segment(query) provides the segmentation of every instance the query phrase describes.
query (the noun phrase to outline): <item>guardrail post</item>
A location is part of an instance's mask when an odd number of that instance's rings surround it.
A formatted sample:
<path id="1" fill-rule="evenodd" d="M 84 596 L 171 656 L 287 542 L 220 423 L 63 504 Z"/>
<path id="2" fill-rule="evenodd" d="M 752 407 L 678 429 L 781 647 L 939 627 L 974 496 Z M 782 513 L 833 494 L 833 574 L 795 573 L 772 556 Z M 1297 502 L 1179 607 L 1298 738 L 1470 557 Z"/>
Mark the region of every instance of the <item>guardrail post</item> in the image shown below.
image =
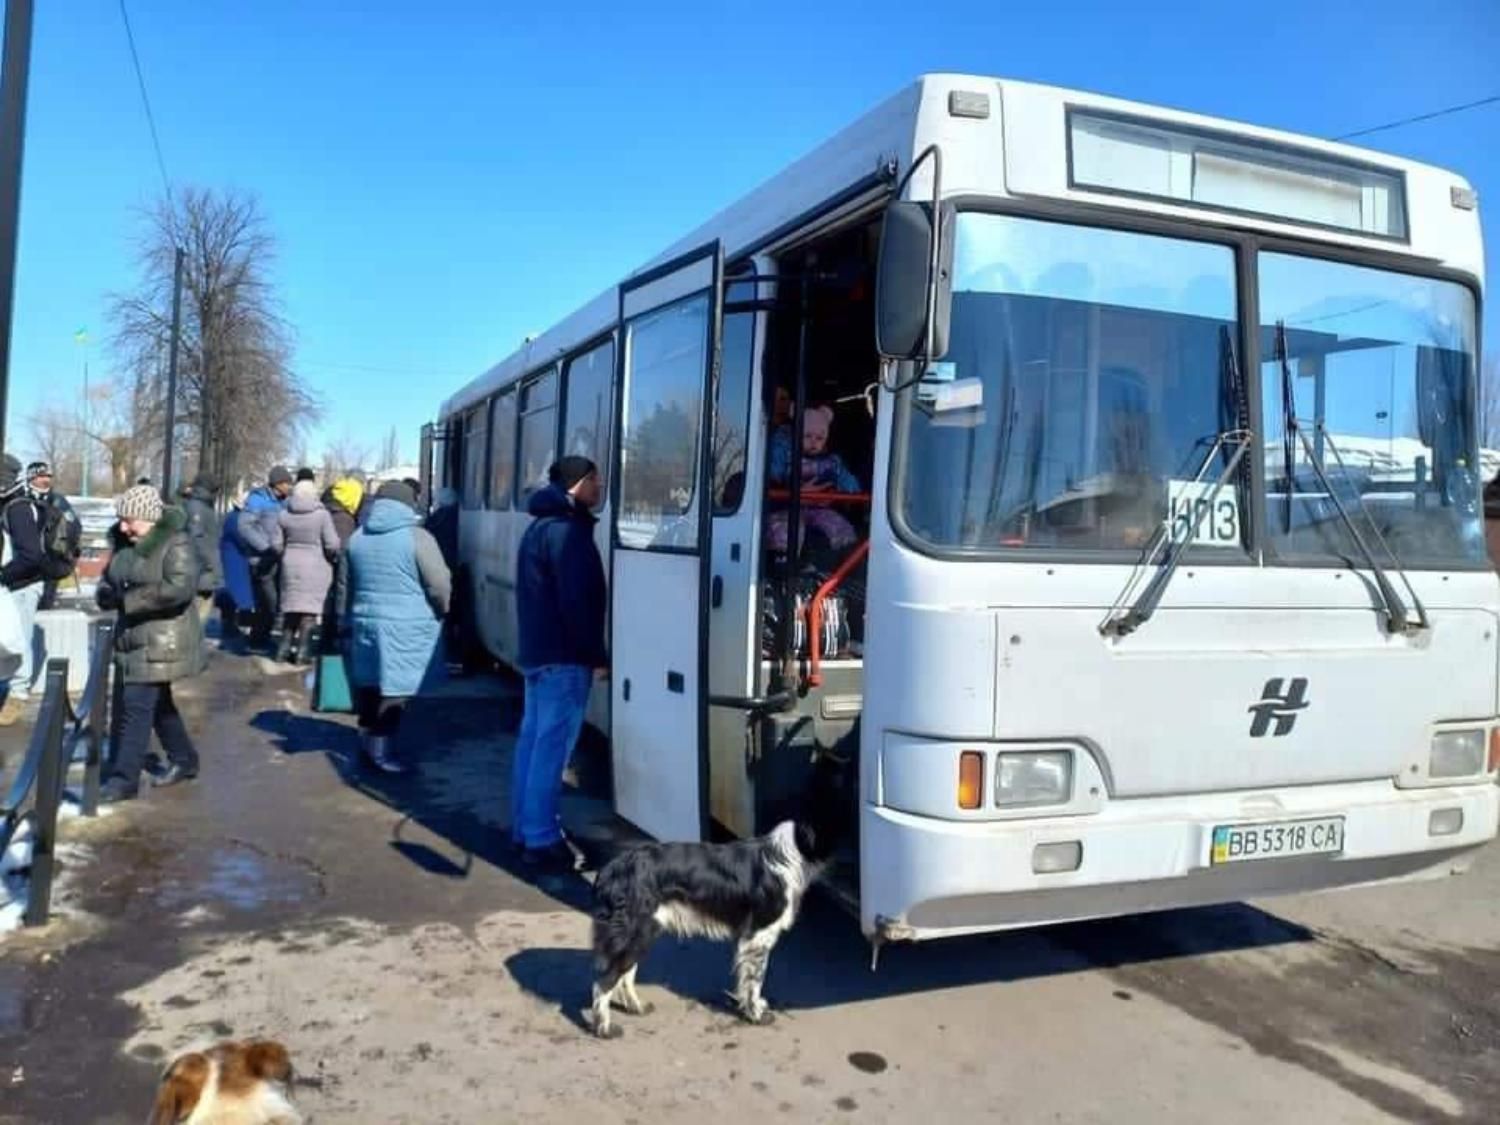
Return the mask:
<path id="1" fill-rule="evenodd" d="M 101 773 L 102 745 L 111 712 L 112 696 L 110 680 L 113 662 L 113 622 L 100 620 L 95 626 L 89 678 L 89 685 L 92 690 L 88 715 L 84 717 L 87 727 L 85 732 L 86 752 L 80 805 L 83 816 L 93 817 L 97 815 Z"/>
<path id="2" fill-rule="evenodd" d="M 55 847 L 57 820 L 67 765 L 64 761 L 64 733 L 67 704 L 68 660 L 52 659 L 47 662 L 45 688 L 38 724 L 45 724 L 45 741 L 38 769 L 34 802 L 33 845 L 28 904 L 23 920 L 26 926 L 42 926 L 48 921 L 55 864 Z"/>

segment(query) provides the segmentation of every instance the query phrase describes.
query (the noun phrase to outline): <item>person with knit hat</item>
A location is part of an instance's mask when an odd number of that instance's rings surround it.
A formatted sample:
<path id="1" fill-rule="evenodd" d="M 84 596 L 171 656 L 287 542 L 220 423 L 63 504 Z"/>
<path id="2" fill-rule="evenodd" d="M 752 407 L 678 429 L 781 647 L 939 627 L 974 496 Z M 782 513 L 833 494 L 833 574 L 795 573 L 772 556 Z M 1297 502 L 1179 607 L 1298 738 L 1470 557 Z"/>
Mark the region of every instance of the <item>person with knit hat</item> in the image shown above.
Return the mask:
<path id="1" fill-rule="evenodd" d="M 358 526 L 356 515 L 364 500 L 364 486 L 359 480 L 346 476 L 338 479 L 323 492 L 321 499 L 322 505 L 329 514 L 339 542 L 339 550 L 333 564 L 334 581 L 325 600 L 320 647 L 320 651 L 326 654 L 337 653 L 339 631 L 337 591 L 340 571 L 347 564 L 347 547 Z"/>
<path id="2" fill-rule="evenodd" d="M 394 744 L 408 699 L 440 681 L 445 671 L 441 624 L 449 609 L 452 577 L 432 536 L 420 526 L 410 488 L 399 482 L 386 482 L 370 504 L 365 523 L 350 539 L 343 566 L 339 568 L 337 601 L 340 632 L 345 636 L 349 680 L 354 692 L 364 760 L 386 773 L 405 773 L 408 769 Z"/>
<path id="3" fill-rule="evenodd" d="M 6 453 L 0 460 L 0 530 L 3 535 L 3 551 L 0 555 L 0 582 L 13 600 L 26 642 L 15 674 L 3 685 L 4 701 L 0 705 L 0 726 L 12 725 L 19 720 L 29 699 L 39 663 L 37 656 L 36 616 L 46 592 L 46 554 L 43 541 L 44 513 L 28 492 L 20 460 Z"/>
<path id="4" fill-rule="evenodd" d="M 97 598 L 100 608 L 116 611 L 115 670 L 121 689 L 111 737 L 114 752 L 100 796 L 102 804 L 134 799 L 137 793 L 153 729 L 169 760 L 166 768 L 153 782 L 160 788 L 193 779 L 199 771 L 199 757 L 172 696 L 172 685 L 203 670 L 202 627 L 194 605 L 199 586 L 199 563 L 184 510 L 166 506 L 154 486 L 130 487 L 117 501 L 118 522 L 111 532 L 112 557 L 99 583 Z"/>
<path id="5" fill-rule="evenodd" d="M 329 512 L 340 540 L 341 548 L 346 548 L 358 525 L 357 516 L 364 499 L 364 485 L 354 477 L 343 477 L 332 484 L 324 493 L 322 499 L 324 506 Z"/>
<path id="6" fill-rule="evenodd" d="M 592 684 L 607 673 L 605 638 L 606 591 L 603 564 L 594 539 L 595 519 L 592 510 L 601 500 L 602 488 L 596 465 L 584 456 L 565 456 L 550 466 L 547 486 L 532 494 L 527 507 L 534 519 L 522 537 L 517 556 L 516 601 L 519 623 L 519 663 L 525 679 L 524 714 L 514 754 L 511 805 L 511 837 L 529 867 L 539 871 L 572 871 L 576 861 L 561 832 L 558 806 L 563 773 L 583 724 Z"/>
<path id="7" fill-rule="evenodd" d="M 46 610 L 53 607 L 59 583 L 73 573 L 82 552 L 82 523 L 66 497 L 54 487 L 53 472 L 49 463 L 42 459 L 28 464 L 25 469 L 26 495 L 37 508 L 40 521 L 39 531 L 44 557 L 44 584 L 39 609 Z"/>

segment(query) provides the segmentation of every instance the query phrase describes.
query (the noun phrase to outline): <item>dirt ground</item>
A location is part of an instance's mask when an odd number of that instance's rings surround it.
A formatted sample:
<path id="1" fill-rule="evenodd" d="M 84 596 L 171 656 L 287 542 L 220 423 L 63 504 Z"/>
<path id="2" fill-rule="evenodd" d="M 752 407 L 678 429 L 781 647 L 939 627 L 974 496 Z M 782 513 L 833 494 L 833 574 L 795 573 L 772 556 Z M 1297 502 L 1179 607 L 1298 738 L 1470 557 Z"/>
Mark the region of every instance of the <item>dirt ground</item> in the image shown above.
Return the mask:
<path id="1" fill-rule="evenodd" d="M 1472 873 L 1456 879 L 886 949 L 876 973 L 854 922 L 818 900 L 773 957 L 767 993 L 781 1015 L 771 1028 L 745 1027 L 724 1008 L 729 951 L 715 944 L 662 942 L 642 970 L 642 992 L 657 1008 L 648 1018 L 621 1017 L 625 1038 L 601 1044 L 579 1025 L 589 986 L 585 882 L 561 877 L 536 888 L 515 876 L 502 843 L 508 758 L 518 707 L 512 688 L 496 678 L 457 681 L 410 716 L 410 746 L 421 767 L 410 779 L 370 779 L 354 762 L 355 736 L 346 721 L 309 713 L 300 677 L 268 675 L 254 659 L 224 654 L 183 696 L 206 763 L 199 783 L 153 794 L 96 822 L 72 821 L 57 920 L 45 930 L 0 938 L 0 1121 L 41 1125 L 142 1121 L 162 1062 L 185 1045 L 223 1036 L 272 1035 L 289 1044 L 298 1068 L 298 1102 L 314 1123 L 637 1122 L 720 1120 L 1103 1122 L 1495 1122 L 1500 1087 L 1500 851 L 1482 852 Z M 566 814 L 590 839 L 609 840 L 615 831 L 599 801 L 573 796 Z M 14 761 L 19 734 L 2 743 Z"/>

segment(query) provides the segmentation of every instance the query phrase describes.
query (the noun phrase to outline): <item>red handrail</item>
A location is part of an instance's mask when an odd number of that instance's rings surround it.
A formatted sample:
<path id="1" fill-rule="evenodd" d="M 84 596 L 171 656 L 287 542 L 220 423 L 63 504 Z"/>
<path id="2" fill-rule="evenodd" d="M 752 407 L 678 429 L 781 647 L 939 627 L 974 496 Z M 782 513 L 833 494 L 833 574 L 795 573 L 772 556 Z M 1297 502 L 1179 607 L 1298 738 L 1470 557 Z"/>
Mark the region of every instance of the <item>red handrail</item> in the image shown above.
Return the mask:
<path id="1" fill-rule="evenodd" d="M 803 490 L 800 495 L 804 503 L 810 501 L 825 504 L 845 503 L 859 505 L 870 505 L 871 495 L 867 493 L 846 493 L 829 490 Z M 768 489 L 768 497 L 773 500 L 785 501 L 791 498 L 790 490 L 781 488 Z"/>
<path id="2" fill-rule="evenodd" d="M 866 539 L 857 544 L 829 577 L 816 591 L 808 607 L 809 643 L 809 669 L 808 682 L 810 686 L 820 686 L 822 682 L 821 669 L 821 629 L 822 603 L 843 581 L 868 553 L 870 542 Z"/>

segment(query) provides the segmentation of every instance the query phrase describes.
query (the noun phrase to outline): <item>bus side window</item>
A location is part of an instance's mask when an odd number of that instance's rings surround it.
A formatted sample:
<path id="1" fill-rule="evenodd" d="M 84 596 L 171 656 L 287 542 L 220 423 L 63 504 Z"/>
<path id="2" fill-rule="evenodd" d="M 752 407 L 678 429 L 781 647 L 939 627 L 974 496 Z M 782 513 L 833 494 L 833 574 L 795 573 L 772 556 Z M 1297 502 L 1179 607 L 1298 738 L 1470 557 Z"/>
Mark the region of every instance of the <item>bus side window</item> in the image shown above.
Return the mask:
<path id="1" fill-rule="evenodd" d="M 712 469 L 714 516 L 726 516 L 736 513 L 743 495 L 747 452 L 755 319 L 755 313 L 733 313 L 724 318 L 722 332 L 722 358 L 714 432 Z"/>
<path id="2" fill-rule="evenodd" d="M 557 370 L 554 368 L 522 387 L 520 401 L 518 503 L 525 504 L 533 493 L 547 484 L 547 471 L 556 457 L 557 387 Z"/>
<path id="3" fill-rule="evenodd" d="M 492 419 L 492 452 L 490 460 L 490 479 L 489 508 L 506 511 L 512 508 L 512 487 L 515 459 L 516 397 L 515 390 L 509 390 L 495 398 Z"/>
<path id="4" fill-rule="evenodd" d="M 485 479 L 487 444 L 487 403 L 470 410 L 465 416 L 463 423 L 463 475 L 462 506 L 466 509 L 477 509 L 485 506 Z"/>
<path id="5" fill-rule="evenodd" d="M 564 415 L 562 421 L 562 454 L 588 457 L 598 467 L 604 496 L 608 496 L 612 423 L 612 390 L 614 374 L 614 341 L 606 341 L 597 347 L 570 360 L 566 366 Z"/>

